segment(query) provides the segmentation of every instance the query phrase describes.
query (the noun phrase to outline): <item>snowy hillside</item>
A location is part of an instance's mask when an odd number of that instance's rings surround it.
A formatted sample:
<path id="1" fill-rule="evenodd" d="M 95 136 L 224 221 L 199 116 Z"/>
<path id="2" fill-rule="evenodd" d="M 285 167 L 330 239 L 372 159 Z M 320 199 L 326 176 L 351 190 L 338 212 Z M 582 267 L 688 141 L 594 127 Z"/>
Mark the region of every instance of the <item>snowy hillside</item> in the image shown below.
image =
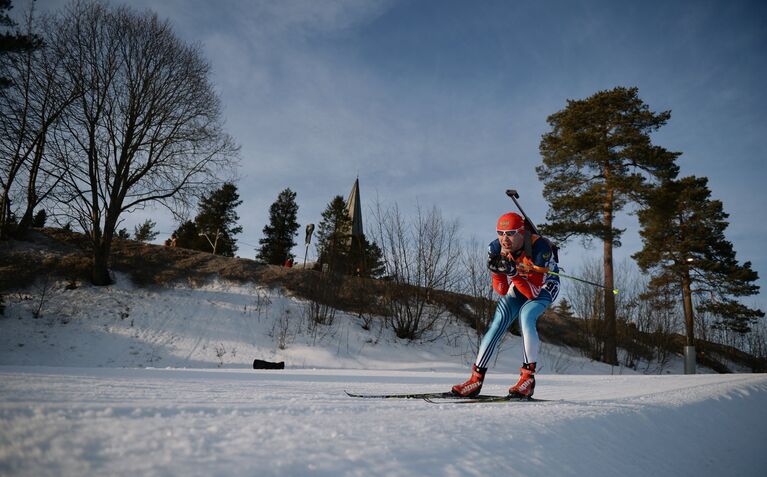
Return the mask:
<path id="1" fill-rule="evenodd" d="M 86 286 L 67 291 L 63 282 L 8 295 L 0 336 L 0 475 L 256 475 L 263 476 L 550 475 L 629 476 L 666 475 L 762 475 L 767 467 L 767 376 L 750 374 L 682 376 L 677 361 L 662 376 L 641 374 L 588 361 L 572 351 L 544 345 L 536 396 L 546 402 L 459 405 L 431 404 L 421 400 L 364 400 L 347 397 L 344 390 L 368 393 L 443 391 L 465 378 L 477 338 L 457 321 L 421 343 L 402 342 L 375 320 L 367 331 L 359 318 L 339 312 L 332 326 L 309 326 L 305 302 L 281 292 L 249 285 L 213 283 L 201 288 L 136 288 L 122 275 L 117 284 L 106 289 Z M 509 335 L 482 391 L 501 395 L 516 379 L 521 339 Z M 253 358 L 287 362 L 287 370 L 257 371 L 250 369 Z"/>
<path id="2" fill-rule="evenodd" d="M 30 287 L 25 293 L 7 294 L 7 306 L 0 337 L 0 364 L 13 365 L 104 367 L 249 368 L 255 358 L 273 361 L 285 361 L 288 368 L 398 369 L 444 371 L 466 371 L 474 359 L 477 345 L 476 333 L 457 320 L 446 320 L 446 325 L 416 344 L 398 338 L 375 317 L 365 331 L 359 318 L 339 311 L 332 326 L 309 326 L 308 301 L 287 295 L 282 289 L 271 289 L 254 285 L 216 282 L 197 288 L 187 286 L 142 288 L 133 286 L 126 276 L 118 274 L 117 285 L 102 288 L 86 285 L 70 290 L 63 281 Z M 539 366 L 541 374 L 634 374 L 633 370 L 590 361 L 576 352 L 543 343 Z M 501 348 L 493 371 L 514 372 L 520 366 L 521 338 L 509 334 Z M 663 372 L 680 373 L 683 367 L 682 359 L 676 359 Z M 654 372 L 658 367 L 645 362 L 640 368 Z"/>

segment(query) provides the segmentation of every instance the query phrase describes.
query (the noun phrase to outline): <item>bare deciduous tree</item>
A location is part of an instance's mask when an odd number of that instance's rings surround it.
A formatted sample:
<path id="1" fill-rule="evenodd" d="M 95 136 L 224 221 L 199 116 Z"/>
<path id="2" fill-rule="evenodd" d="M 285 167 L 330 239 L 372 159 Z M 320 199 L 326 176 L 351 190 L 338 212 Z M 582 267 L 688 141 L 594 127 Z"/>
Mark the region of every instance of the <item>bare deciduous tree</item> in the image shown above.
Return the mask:
<path id="1" fill-rule="evenodd" d="M 567 296 L 576 316 L 586 321 L 586 332 L 584 338 L 587 343 L 583 353 L 591 359 L 599 359 L 602 355 L 602 346 L 603 342 L 602 335 L 604 331 L 603 320 L 604 313 L 603 296 L 599 289 L 584 283 L 575 281 L 567 283 Z M 590 281 L 599 282 L 602 276 L 602 268 L 596 260 L 585 263 L 577 272 L 578 276 Z"/>
<path id="2" fill-rule="evenodd" d="M 445 307 L 433 300 L 435 290 L 456 290 L 459 284 L 458 271 L 461 263 L 457 221 L 445 219 L 436 207 L 426 211 L 419 206 L 413 219 L 409 221 L 404 218 L 397 205 L 384 209 L 379 202 L 374 212 L 377 228 L 374 232 L 376 241 L 381 247 L 384 256 L 386 273 L 390 282 L 383 299 L 394 330 L 399 338 L 416 339 L 421 338 L 425 332 L 433 330 L 446 311 Z"/>
<path id="3" fill-rule="evenodd" d="M 62 71 L 62 60 L 54 43 L 53 26 L 49 19 L 37 22 L 30 8 L 25 20 L 28 35 L 35 30 L 46 32 L 45 42 L 36 48 L 3 55 L 0 60 L 0 76 L 11 79 L 7 88 L 0 88 L 0 210 L 0 238 L 6 237 L 9 232 L 12 215 L 11 198 L 19 199 L 16 210 L 21 218 L 17 232 L 21 234 L 32 225 L 34 210 L 53 190 L 62 176 L 62 169 L 46 162 L 50 159 L 45 154 L 51 131 L 55 128 L 62 114 L 80 95 L 82 91 L 70 84 Z"/>
<path id="4" fill-rule="evenodd" d="M 645 360 L 645 372 L 661 372 L 669 363 L 672 356 L 674 333 L 679 332 L 680 312 L 677 301 L 669 294 L 648 292 L 648 278 L 640 274 L 638 269 L 633 263 L 626 260 L 617 265 L 615 272 L 616 283 L 620 285 L 620 292 L 616 297 L 617 332 L 618 344 L 621 349 L 621 364 L 637 369 L 641 360 Z M 602 343 L 601 334 L 605 332 L 601 291 L 593 286 L 579 282 L 569 281 L 567 295 L 577 316 L 585 321 L 584 341 L 589 344 L 583 352 L 592 359 L 598 359 L 602 354 Z M 600 260 L 587 261 L 578 271 L 577 275 L 591 281 L 598 282 L 602 276 L 602 269 Z"/>
<path id="5" fill-rule="evenodd" d="M 68 81 L 84 93 L 62 117 L 63 124 L 56 139 L 56 153 L 67 169 L 58 198 L 57 213 L 77 222 L 89 235 L 93 250 L 93 283 L 109 284 L 108 264 L 113 236 L 122 213 L 153 203 L 159 203 L 173 210 L 188 204 L 203 187 L 221 179 L 221 171 L 229 171 L 238 150 L 222 129 L 220 104 L 209 80 L 210 68 L 197 48 L 182 43 L 172 31 L 169 23 L 161 21 L 152 13 L 139 13 L 128 7 L 110 8 L 98 3 L 74 2 L 56 18 L 59 29 L 57 34 Z"/>

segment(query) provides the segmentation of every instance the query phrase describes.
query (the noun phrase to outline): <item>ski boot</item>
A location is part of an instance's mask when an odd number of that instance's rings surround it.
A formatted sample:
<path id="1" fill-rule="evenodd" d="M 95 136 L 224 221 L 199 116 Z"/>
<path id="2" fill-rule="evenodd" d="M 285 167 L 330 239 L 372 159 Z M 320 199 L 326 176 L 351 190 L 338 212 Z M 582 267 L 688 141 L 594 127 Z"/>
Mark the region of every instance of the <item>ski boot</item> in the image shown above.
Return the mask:
<path id="1" fill-rule="evenodd" d="M 475 364 L 472 368 L 472 374 L 468 381 L 462 384 L 459 384 L 452 387 L 452 393 L 457 396 L 464 397 L 474 397 L 479 395 L 480 393 L 484 378 L 487 368 L 480 368 Z"/>
<path id="2" fill-rule="evenodd" d="M 509 389 L 509 394 L 516 397 L 525 398 L 530 398 L 533 396 L 535 385 L 535 379 L 534 375 L 535 371 L 536 363 L 525 363 L 520 370 L 520 378 L 518 382 Z"/>

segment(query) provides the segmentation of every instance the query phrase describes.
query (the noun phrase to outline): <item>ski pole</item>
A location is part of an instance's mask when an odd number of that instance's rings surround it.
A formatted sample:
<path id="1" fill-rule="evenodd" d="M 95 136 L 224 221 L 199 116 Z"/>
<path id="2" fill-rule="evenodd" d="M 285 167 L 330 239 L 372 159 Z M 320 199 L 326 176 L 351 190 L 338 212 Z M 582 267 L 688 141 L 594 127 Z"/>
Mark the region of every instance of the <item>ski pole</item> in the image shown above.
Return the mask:
<path id="1" fill-rule="evenodd" d="M 566 278 L 578 281 L 592 285 L 603 289 L 610 290 L 609 288 L 603 285 L 583 279 L 561 273 L 551 271 L 546 267 L 540 267 L 535 265 L 531 265 L 523 266 L 520 265 L 520 269 L 523 271 L 533 271 L 538 273 L 545 274 L 554 275 L 559 277 Z M 612 289 L 613 294 L 617 295 L 620 291 L 617 289 Z"/>
<path id="2" fill-rule="evenodd" d="M 505 192 L 514 202 L 518 209 L 521 213 L 525 220 L 529 225 L 532 233 L 539 235 L 536 227 L 526 214 L 517 200 L 520 197 L 517 191 L 513 189 L 510 189 Z"/>
<path id="3" fill-rule="evenodd" d="M 589 281 L 576 277 L 571 276 L 551 271 L 547 271 L 546 274 L 554 275 L 559 277 L 571 279 L 604 289 L 609 290 L 609 288 L 603 285 Z M 612 293 L 616 296 L 619 292 L 619 289 L 612 289 Z"/>
<path id="4" fill-rule="evenodd" d="M 526 214 L 517 200 L 519 196 L 518 192 L 514 189 L 508 189 L 505 194 L 511 198 L 526 221 L 530 225 L 531 231 L 538 236 L 538 231 L 533 223 Z M 574 280 L 589 284 L 604 289 L 609 290 L 609 288 L 603 285 L 592 282 L 579 278 L 543 269 L 533 266 L 532 268 L 536 271 Z M 616 295 L 619 293 L 619 289 L 612 289 L 613 294 Z"/>

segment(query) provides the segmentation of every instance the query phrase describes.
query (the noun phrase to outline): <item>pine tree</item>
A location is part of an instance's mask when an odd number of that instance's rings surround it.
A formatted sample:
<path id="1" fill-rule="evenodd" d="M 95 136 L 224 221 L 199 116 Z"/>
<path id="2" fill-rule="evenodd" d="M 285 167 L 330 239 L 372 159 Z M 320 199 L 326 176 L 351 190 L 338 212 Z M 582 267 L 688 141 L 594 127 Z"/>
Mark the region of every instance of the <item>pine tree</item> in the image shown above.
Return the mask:
<path id="1" fill-rule="evenodd" d="M 201 237 L 199 229 L 194 221 L 188 220 L 179 225 L 179 226 L 173 233 L 173 235 L 176 239 L 176 247 L 204 251 L 210 251 L 210 247 L 205 238 Z"/>
<path id="2" fill-rule="evenodd" d="M 231 183 L 226 183 L 219 189 L 215 190 L 208 195 L 202 198 L 199 204 L 199 211 L 195 221 L 199 233 L 203 234 L 207 246 L 204 250 L 223 256 L 233 256 L 237 249 L 236 240 L 234 236 L 242 232 L 242 227 L 237 225 L 239 217 L 235 209 L 242 204 L 236 186 Z"/>
<path id="3" fill-rule="evenodd" d="M 295 201 L 297 195 L 289 187 L 279 193 L 277 200 L 270 206 L 270 223 L 263 228 L 263 238 L 259 240 L 260 247 L 257 254 L 257 258 L 273 265 L 283 265 L 288 258 L 294 258 L 291 251 L 296 244 L 295 240 L 299 226 L 297 219 L 298 206 Z"/>
<path id="4" fill-rule="evenodd" d="M 47 220 L 47 214 L 44 209 L 40 209 L 34 216 L 32 223 L 32 226 L 36 228 L 41 228 L 45 227 L 45 224 Z"/>
<path id="5" fill-rule="evenodd" d="M 39 36 L 32 34 L 23 34 L 16 32 L 11 33 L 7 32 L 0 32 L 0 54 L 28 51 L 33 50 L 42 46 L 42 41 Z M 18 24 L 11 19 L 7 12 L 13 8 L 11 0 L 0 0 L 0 27 L 5 28 L 15 28 Z M 6 88 L 11 84 L 12 78 L 0 77 L 0 88 Z"/>
<path id="6" fill-rule="evenodd" d="M 351 245 L 351 229 L 352 221 L 348 214 L 347 205 L 343 197 L 339 195 L 333 198 L 322 214 L 322 219 L 318 225 L 317 236 L 317 245 L 320 264 L 327 264 L 330 270 L 339 273 L 348 273 Z"/>
<path id="7" fill-rule="evenodd" d="M 233 256 L 237 249 L 235 235 L 242 232 L 242 228 L 236 224 L 239 218 L 235 210 L 242 202 L 239 198 L 236 185 L 226 182 L 222 187 L 201 198 L 198 207 L 198 213 L 193 221 L 184 222 L 173 233 L 176 238 L 176 246 L 179 247 L 208 252 L 224 256 Z"/>
<path id="8" fill-rule="evenodd" d="M 369 278 L 379 278 L 385 273 L 385 265 L 382 251 L 375 241 L 368 241 L 365 235 L 360 236 L 353 236 L 350 249 L 350 253 L 348 262 L 349 266 L 346 273 Z"/>
<path id="9" fill-rule="evenodd" d="M 721 201 L 711 199 L 711 193 L 707 185 L 708 179 L 691 176 L 666 182 L 649 194 L 646 208 L 638 213 L 641 228 L 640 233 L 644 241 L 644 248 L 633 256 L 642 270 L 652 272 L 651 290 L 678 289 L 683 303 L 688 346 L 694 346 L 694 330 L 695 304 L 699 312 L 708 312 L 720 318 L 718 326 L 740 333 L 748 332 L 753 321 L 765 315 L 761 310 L 750 308 L 738 302 L 735 298 L 756 295 L 759 291 L 757 272 L 751 269 L 751 262 L 739 264 L 732 244 L 724 236 L 728 223 Z"/>
<path id="10" fill-rule="evenodd" d="M 605 325 L 604 362 L 617 364 L 617 344 L 615 298 L 611 291 L 614 287 L 613 264 L 613 247 L 620 246 L 621 231 L 614 226 L 615 215 L 623 210 L 630 201 L 639 199 L 643 191 L 661 179 L 675 177 L 678 171 L 675 161 L 679 154 L 651 144 L 650 134 L 666 124 L 671 112 L 654 113 L 638 96 L 638 89 L 618 87 L 612 90 L 599 92 L 584 100 L 569 100 L 566 108 L 548 117 L 551 131 L 543 135 L 540 148 L 544 164 L 536 168 L 539 178 L 544 184 L 544 196 L 549 203 L 548 224 L 541 227 L 543 233 L 562 242 L 576 236 L 588 241 L 595 238 L 603 242 Z"/>
<path id="11" fill-rule="evenodd" d="M 156 239 L 159 234 L 159 232 L 153 229 L 156 227 L 156 223 L 150 219 L 146 219 L 142 225 L 138 226 L 134 226 L 134 240 L 147 243 L 152 241 Z"/>

